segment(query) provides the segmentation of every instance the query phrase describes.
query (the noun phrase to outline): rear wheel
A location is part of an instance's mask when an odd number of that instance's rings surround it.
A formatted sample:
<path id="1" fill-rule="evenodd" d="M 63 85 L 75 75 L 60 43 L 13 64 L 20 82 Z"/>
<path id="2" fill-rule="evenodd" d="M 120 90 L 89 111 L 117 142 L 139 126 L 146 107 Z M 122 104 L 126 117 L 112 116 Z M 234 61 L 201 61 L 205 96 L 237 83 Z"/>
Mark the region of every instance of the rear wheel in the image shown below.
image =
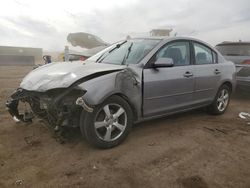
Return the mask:
<path id="1" fill-rule="evenodd" d="M 210 112 L 215 115 L 219 115 L 224 113 L 226 110 L 228 106 L 230 99 L 231 93 L 231 89 L 226 85 L 222 85 L 219 90 L 213 102 L 209 107 L 209 112 Z"/>
<path id="2" fill-rule="evenodd" d="M 80 128 L 86 139 L 91 145 L 101 148 L 111 148 L 121 143 L 127 136 L 132 126 L 132 111 L 128 103 L 122 98 L 118 96 L 112 96 L 101 104 L 96 107 L 92 113 L 86 113 L 82 119 L 81 122 Z"/>

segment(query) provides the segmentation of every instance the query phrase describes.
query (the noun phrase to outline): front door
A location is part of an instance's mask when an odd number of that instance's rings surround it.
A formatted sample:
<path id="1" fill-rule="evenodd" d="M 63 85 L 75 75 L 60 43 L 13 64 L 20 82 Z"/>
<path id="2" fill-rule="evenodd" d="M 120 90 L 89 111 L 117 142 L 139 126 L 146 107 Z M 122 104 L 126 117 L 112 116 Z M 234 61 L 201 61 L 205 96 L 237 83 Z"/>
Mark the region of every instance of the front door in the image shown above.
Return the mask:
<path id="1" fill-rule="evenodd" d="M 150 68 L 144 69 L 143 76 L 144 83 L 143 92 L 143 116 L 151 116 L 164 114 L 169 113 L 187 108 L 193 105 L 192 104 L 194 88 L 194 65 L 190 65 L 190 45 L 188 41 L 178 41 L 169 43 L 164 46 L 157 52 L 153 58 L 153 62 L 160 58 L 164 57 L 168 58 L 172 58 L 174 65 L 173 67 Z"/>

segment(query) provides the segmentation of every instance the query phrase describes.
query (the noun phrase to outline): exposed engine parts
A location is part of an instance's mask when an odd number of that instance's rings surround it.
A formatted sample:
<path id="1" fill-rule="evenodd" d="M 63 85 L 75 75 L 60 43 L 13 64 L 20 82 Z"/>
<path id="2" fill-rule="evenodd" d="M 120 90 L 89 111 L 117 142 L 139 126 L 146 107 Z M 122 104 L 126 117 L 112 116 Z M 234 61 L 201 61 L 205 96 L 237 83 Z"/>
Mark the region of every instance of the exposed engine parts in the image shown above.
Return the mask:
<path id="1" fill-rule="evenodd" d="M 14 93 L 13 93 L 11 97 L 6 103 L 6 105 L 7 109 L 12 116 L 15 122 L 21 121 L 26 122 L 31 122 L 34 116 L 33 113 L 30 108 L 28 109 L 28 105 L 30 107 L 30 106 L 27 100 L 25 94 L 21 91 L 23 90 L 19 89 Z M 21 113 L 19 110 L 18 111 L 20 103 L 24 104 L 23 105 L 23 108 Z"/>
<path id="2" fill-rule="evenodd" d="M 76 103 L 77 105 L 82 106 L 85 111 L 86 109 L 86 111 L 91 113 L 92 111 L 93 113 L 93 108 L 88 106 L 85 102 L 83 98 L 84 97 L 79 97 L 78 99 L 77 97 Z"/>
<path id="3" fill-rule="evenodd" d="M 63 92 L 60 90 L 49 91 L 45 93 L 41 93 L 28 91 L 21 89 L 19 89 L 11 95 L 10 99 L 6 102 L 7 109 L 12 116 L 15 121 L 31 122 L 35 115 L 41 119 L 45 120 L 46 122 L 57 130 L 62 126 L 66 126 L 77 127 L 78 125 L 78 116 L 80 112 L 80 107 L 76 105 L 74 101 L 81 95 L 84 94 L 80 91 L 71 90 L 70 93 Z M 61 94 L 66 93 L 60 100 L 55 100 L 59 98 L 58 97 L 59 93 Z"/>

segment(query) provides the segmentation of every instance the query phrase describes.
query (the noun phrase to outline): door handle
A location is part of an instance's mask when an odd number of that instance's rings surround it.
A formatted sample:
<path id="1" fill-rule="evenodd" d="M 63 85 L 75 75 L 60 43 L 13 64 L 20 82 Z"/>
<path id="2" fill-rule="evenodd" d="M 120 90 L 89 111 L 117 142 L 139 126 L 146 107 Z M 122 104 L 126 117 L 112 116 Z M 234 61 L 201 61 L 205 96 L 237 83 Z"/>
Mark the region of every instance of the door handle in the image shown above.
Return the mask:
<path id="1" fill-rule="evenodd" d="M 217 69 L 215 69 L 214 72 L 216 75 L 222 73 Z"/>
<path id="2" fill-rule="evenodd" d="M 193 74 L 191 72 L 187 71 L 183 76 L 187 78 L 192 77 L 193 77 Z"/>

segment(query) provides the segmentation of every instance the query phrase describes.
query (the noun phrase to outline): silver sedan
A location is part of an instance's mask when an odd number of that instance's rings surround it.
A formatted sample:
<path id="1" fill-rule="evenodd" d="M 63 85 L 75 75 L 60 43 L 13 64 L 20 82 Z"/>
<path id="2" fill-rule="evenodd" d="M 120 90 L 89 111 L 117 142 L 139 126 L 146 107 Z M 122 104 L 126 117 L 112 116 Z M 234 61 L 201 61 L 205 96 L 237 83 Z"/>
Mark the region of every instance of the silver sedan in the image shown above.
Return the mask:
<path id="1" fill-rule="evenodd" d="M 233 63 L 226 61 L 219 52 L 208 44 L 196 39 L 176 38 L 138 38 L 117 42 L 84 62 L 73 62 L 53 63 L 38 68 L 29 73 L 23 80 L 19 87 L 6 103 L 10 113 L 14 118 L 25 122 L 32 121 L 34 115 L 47 121 L 57 131 L 67 127 L 79 127 L 86 139 L 91 145 L 102 148 L 111 148 L 121 143 L 127 136 L 133 124 L 142 121 L 207 106 L 209 112 L 216 115 L 223 114 L 226 110 L 230 100 L 230 96 L 235 86 L 235 67 Z M 27 103 L 31 107 L 22 113 L 19 110 L 19 102 Z"/>

